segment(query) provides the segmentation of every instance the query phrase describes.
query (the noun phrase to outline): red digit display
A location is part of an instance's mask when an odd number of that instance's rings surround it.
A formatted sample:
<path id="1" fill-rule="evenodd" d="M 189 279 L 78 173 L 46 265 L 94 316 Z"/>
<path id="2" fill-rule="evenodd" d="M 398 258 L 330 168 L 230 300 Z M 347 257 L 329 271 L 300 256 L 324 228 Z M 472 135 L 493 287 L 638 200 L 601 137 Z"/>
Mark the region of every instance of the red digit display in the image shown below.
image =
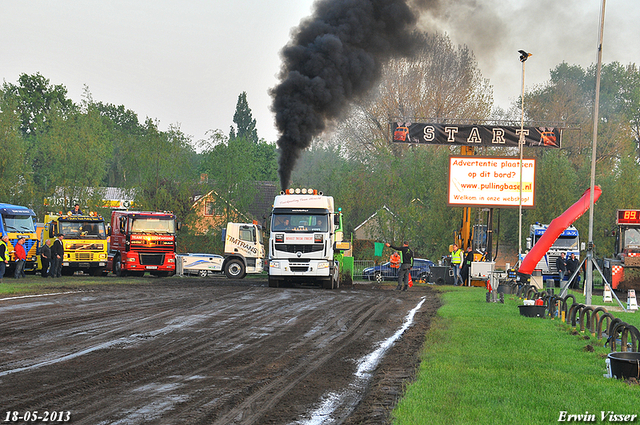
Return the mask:
<path id="1" fill-rule="evenodd" d="M 640 224 L 640 210 L 618 210 L 617 219 L 617 224 Z"/>

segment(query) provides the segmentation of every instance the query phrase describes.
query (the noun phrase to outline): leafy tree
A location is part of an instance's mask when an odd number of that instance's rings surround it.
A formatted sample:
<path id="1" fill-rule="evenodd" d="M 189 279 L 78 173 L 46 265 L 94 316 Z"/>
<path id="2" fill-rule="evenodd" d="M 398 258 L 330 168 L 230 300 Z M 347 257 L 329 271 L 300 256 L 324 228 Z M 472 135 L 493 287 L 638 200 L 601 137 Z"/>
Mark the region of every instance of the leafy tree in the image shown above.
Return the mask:
<path id="1" fill-rule="evenodd" d="M 242 138 L 254 143 L 258 143 L 258 137 L 256 127 L 256 121 L 252 116 L 251 110 L 249 107 L 246 96 L 246 92 L 242 92 L 238 97 L 236 108 L 233 119 L 234 123 L 236 124 L 237 130 L 231 127 L 229 139 Z"/>
<path id="2" fill-rule="evenodd" d="M 0 158 L 0 198 L 4 202 L 12 203 L 22 205 L 33 205 L 33 193 L 32 174 L 30 170 L 27 158 L 26 147 L 21 135 L 20 129 L 20 120 L 15 108 L 7 101 L 1 102 L 0 109 L 0 146 L 2 146 L 3 153 Z"/>
<path id="3" fill-rule="evenodd" d="M 67 90 L 65 86 L 61 85 L 51 85 L 50 80 L 37 73 L 33 75 L 23 74 L 18 77 L 18 84 L 3 83 L 3 91 L 5 98 L 11 97 L 16 101 L 15 106 L 21 120 L 20 130 L 26 135 L 35 135 L 36 133 L 46 131 L 47 117 L 54 106 L 57 106 L 59 112 L 64 114 L 74 109 L 74 103 L 69 99 L 67 99 Z"/>

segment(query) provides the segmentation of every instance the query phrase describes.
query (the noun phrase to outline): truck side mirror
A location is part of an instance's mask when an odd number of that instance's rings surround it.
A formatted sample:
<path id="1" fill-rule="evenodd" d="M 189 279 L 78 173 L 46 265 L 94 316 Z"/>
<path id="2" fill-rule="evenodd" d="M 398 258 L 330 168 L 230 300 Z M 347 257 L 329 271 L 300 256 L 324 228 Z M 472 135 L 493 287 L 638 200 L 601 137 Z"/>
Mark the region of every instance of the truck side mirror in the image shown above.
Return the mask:
<path id="1" fill-rule="evenodd" d="M 581 242 L 581 251 L 585 251 L 586 249 L 586 244 L 585 242 Z"/>
<path id="2" fill-rule="evenodd" d="M 108 225 L 107 224 L 106 229 L 107 236 L 111 236 L 111 230 L 112 230 L 110 225 Z"/>
<path id="3" fill-rule="evenodd" d="M 526 248 L 530 250 L 531 248 L 531 242 L 532 242 L 530 237 L 526 238 Z"/>
<path id="4" fill-rule="evenodd" d="M 121 233 L 125 233 L 126 225 L 126 219 L 125 217 L 121 217 L 119 221 L 119 225 L 120 231 Z"/>
<path id="5" fill-rule="evenodd" d="M 47 226 L 49 227 L 48 230 L 49 238 L 53 238 L 54 236 L 54 227 L 53 223 L 51 223 Z"/>
<path id="6" fill-rule="evenodd" d="M 334 217 L 334 224 L 335 226 L 339 226 L 340 224 L 340 216 L 339 214 L 335 214 Z"/>
<path id="7" fill-rule="evenodd" d="M 176 224 L 176 228 L 179 232 L 181 230 L 182 224 L 181 222 L 177 222 Z"/>

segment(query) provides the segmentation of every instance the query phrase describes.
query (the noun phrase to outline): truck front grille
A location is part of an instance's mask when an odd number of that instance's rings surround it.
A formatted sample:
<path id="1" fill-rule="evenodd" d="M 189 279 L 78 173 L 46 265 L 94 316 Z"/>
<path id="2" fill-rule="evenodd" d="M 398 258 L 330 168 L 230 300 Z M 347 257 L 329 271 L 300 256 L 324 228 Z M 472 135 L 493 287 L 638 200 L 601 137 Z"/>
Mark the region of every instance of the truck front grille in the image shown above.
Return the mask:
<path id="1" fill-rule="evenodd" d="M 293 272 L 307 272 L 308 270 L 308 266 L 290 266 L 290 270 Z"/>
<path id="2" fill-rule="evenodd" d="M 164 254 L 145 254 L 141 253 L 140 255 L 139 253 L 140 263 L 142 265 L 163 265 L 164 263 Z"/>
<path id="3" fill-rule="evenodd" d="M 325 248 L 323 244 L 307 244 L 303 245 L 293 244 L 275 244 L 275 250 L 291 253 L 301 252 L 302 253 L 308 253 L 321 251 Z"/>

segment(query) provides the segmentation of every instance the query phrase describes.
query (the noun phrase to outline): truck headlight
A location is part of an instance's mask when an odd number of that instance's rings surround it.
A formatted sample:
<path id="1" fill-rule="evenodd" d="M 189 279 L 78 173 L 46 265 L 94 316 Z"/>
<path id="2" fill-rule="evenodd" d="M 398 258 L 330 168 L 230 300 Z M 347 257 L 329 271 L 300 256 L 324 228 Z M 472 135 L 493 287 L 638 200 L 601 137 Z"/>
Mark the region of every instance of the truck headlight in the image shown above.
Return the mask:
<path id="1" fill-rule="evenodd" d="M 329 268 L 329 262 L 322 262 L 318 264 L 318 269 L 322 269 Z"/>
<path id="2" fill-rule="evenodd" d="M 169 263 L 175 263 L 175 259 L 174 258 L 170 258 L 166 261 Z"/>
<path id="3" fill-rule="evenodd" d="M 126 261 L 130 262 L 134 262 L 137 260 L 133 257 L 128 257 Z"/>
<path id="4" fill-rule="evenodd" d="M 269 263 L 269 267 L 271 268 L 278 269 L 280 268 L 280 262 L 278 261 L 270 261 Z"/>

